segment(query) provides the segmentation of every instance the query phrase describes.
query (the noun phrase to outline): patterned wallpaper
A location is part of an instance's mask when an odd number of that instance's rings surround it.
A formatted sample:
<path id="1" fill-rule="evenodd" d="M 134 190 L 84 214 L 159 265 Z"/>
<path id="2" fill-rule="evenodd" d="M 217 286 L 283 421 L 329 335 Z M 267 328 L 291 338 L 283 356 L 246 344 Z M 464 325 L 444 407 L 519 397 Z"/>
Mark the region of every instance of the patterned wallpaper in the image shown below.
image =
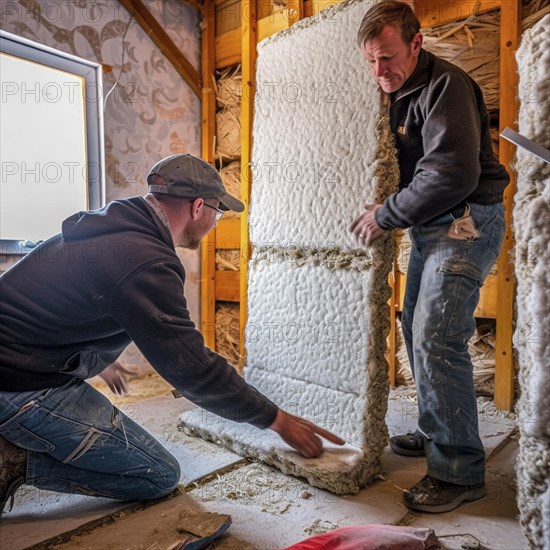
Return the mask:
<path id="1" fill-rule="evenodd" d="M 200 155 L 200 101 L 147 35 L 117 0 L 0 0 L 0 27 L 6 31 L 83 58 L 101 63 L 103 67 L 103 79 L 106 168 L 106 201 L 143 194 L 146 190 L 145 178 L 150 167 L 159 159 L 169 154 L 183 152 Z M 179 0 L 144 0 L 145 4 L 194 67 L 200 72 L 200 13 Z M 199 253 L 180 250 L 180 256 L 187 272 L 186 294 L 192 318 L 199 321 Z"/>
<path id="2" fill-rule="evenodd" d="M 4 0 L 1 4 L 0 22 L 4 30 L 81 57 L 101 63 L 103 67 L 103 93 L 105 98 L 105 138 L 107 169 L 107 200 L 138 194 L 144 192 L 144 179 L 150 166 L 164 155 L 179 152 L 200 153 L 200 102 L 176 71 L 139 26 L 117 0 L 63 0 Z M 198 71 L 200 41 L 198 12 L 179 0 L 145 0 L 146 5 Z"/>

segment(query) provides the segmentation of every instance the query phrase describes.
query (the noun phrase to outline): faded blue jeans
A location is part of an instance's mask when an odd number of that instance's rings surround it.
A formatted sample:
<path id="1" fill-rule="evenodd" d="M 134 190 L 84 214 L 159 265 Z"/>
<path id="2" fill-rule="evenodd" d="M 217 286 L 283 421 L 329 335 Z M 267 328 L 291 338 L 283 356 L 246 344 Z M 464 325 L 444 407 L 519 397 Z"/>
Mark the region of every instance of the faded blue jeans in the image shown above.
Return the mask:
<path id="1" fill-rule="evenodd" d="M 426 437 L 425 446 L 429 475 L 448 482 L 464 485 L 484 482 L 485 453 L 478 431 L 477 407 L 473 381 L 473 368 L 468 349 L 468 342 L 475 329 L 474 311 L 479 301 L 479 290 L 499 254 L 505 230 L 504 211 L 502 204 L 486 205 L 471 204 L 471 216 L 480 236 L 463 240 L 449 238 L 446 233 L 454 219 L 462 215 L 461 211 L 443 215 L 425 224 L 412 227 L 410 231 L 412 246 L 408 270 L 402 320 L 404 336 L 418 396 L 419 419 L 418 426 Z"/>
<path id="2" fill-rule="evenodd" d="M 27 462 L 26 483 L 42 489 L 66 493 L 100 496 L 126 500 L 144 500 L 160 498 L 171 492 L 180 481 L 180 468 L 177 461 L 155 438 L 115 407 L 107 398 L 86 382 L 76 379 L 62 387 L 30 392 L 0 392 L 0 434 L 14 444 L 27 450 Z"/>

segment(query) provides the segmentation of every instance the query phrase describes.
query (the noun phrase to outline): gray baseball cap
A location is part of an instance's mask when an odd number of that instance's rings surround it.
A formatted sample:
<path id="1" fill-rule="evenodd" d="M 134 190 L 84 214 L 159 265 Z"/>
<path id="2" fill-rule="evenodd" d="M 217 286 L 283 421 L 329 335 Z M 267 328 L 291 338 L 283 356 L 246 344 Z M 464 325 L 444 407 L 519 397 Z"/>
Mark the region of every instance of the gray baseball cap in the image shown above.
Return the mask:
<path id="1" fill-rule="evenodd" d="M 192 199 L 196 198 L 211 199 L 218 199 L 220 203 L 219 210 L 242 212 L 244 208 L 244 204 L 225 190 L 219 172 L 211 165 L 203 160 L 188 154 L 175 154 L 162 159 L 152 167 L 147 177 L 148 188 L 150 193 L 158 193 Z M 167 185 L 155 185 L 151 183 L 153 175 L 159 175 L 165 179 Z"/>

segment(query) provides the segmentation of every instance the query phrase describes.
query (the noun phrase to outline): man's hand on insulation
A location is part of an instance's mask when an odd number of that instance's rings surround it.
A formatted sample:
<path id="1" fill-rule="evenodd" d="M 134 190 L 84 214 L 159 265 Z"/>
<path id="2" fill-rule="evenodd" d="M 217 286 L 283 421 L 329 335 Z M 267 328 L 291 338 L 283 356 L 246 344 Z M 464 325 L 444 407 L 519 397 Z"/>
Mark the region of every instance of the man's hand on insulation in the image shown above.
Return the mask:
<path id="1" fill-rule="evenodd" d="M 103 379 L 113 393 L 118 396 L 123 396 L 128 394 L 128 388 L 127 381 L 129 376 L 137 374 L 135 372 L 123 366 L 119 361 L 116 361 L 103 370 L 98 376 Z"/>
<path id="2" fill-rule="evenodd" d="M 351 231 L 355 237 L 357 243 L 361 246 L 367 246 L 371 244 L 373 240 L 381 236 L 385 230 L 380 227 L 377 222 L 375 216 L 375 212 L 383 205 L 379 204 L 369 204 L 364 207 L 366 211 L 354 220 L 350 227 Z"/>
<path id="3" fill-rule="evenodd" d="M 273 430 L 289 445 L 295 449 L 303 456 L 307 458 L 314 458 L 319 456 L 323 450 L 323 444 L 320 436 L 336 444 L 341 445 L 346 444 L 344 440 L 307 420 L 294 416 L 279 409 L 275 420 L 268 428 Z"/>

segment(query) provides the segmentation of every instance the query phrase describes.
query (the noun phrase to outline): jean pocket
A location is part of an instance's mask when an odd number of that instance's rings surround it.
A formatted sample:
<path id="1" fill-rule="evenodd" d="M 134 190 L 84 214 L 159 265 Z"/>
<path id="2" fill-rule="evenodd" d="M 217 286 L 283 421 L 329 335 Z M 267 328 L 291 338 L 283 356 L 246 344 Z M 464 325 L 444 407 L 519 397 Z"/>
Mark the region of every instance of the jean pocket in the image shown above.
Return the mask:
<path id="1" fill-rule="evenodd" d="M 13 416 L 0 425 L 0 434 L 4 435 L 8 440 L 14 444 L 27 450 L 38 452 L 51 452 L 55 449 L 55 445 L 29 430 L 21 424 L 25 419 L 35 412 L 37 406 L 37 402 L 31 401 L 20 408 L 18 412 Z"/>
<path id="2" fill-rule="evenodd" d="M 461 346 L 466 345 L 475 329 L 475 324 L 473 313 L 479 297 L 479 289 L 482 283 L 482 272 L 478 267 L 460 258 L 446 258 L 440 263 L 439 272 L 445 281 L 444 292 L 441 296 L 444 300 L 443 310 L 441 314 L 446 330 L 446 340 L 448 344 L 452 341 L 459 342 Z"/>
<path id="3" fill-rule="evenodd" d="M 461 275 L 477 281 L 478 285 L 481 285 L 482 279 L 482 272 L 478 267 L 470 263 L 460 259 L 444 258 L 441 262 L 439 269 L 440 273 L 455 275 Z"/>
<path id="4" fill-rule="evenodd" d="M 447 237 L 454 240 L 471 241 L 480 237 L 480 233 L 470 212 L 471 212 L 470 206 L 466 204 L 464 211 L 461 217 L 455 219 L 450 225 L 445 235 Z"/>

